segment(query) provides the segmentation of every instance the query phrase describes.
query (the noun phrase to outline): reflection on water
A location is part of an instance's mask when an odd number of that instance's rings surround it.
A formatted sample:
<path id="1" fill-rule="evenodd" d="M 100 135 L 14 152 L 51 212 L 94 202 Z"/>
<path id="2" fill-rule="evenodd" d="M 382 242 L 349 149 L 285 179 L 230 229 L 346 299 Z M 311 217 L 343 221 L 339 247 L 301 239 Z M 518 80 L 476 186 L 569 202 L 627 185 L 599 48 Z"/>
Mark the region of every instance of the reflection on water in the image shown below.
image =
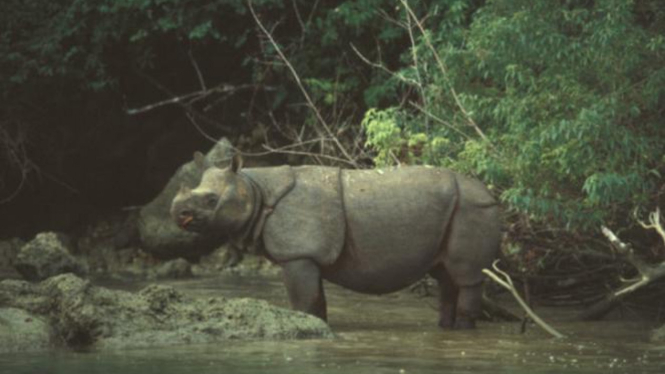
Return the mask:
<path id="1" fill-rule="evenodd" d="M 519 325 L 506 323 L 480 323 L 477 331 L 441 331 L 436 328 L 437 313 L 429 304 L 434 302 L 408 293 L 401 293 L 379 297 L 356 294 L 327 284 L 330 324 L 339 337 L 330 341 L 322 340 L 271 342 L 230 341 L 216 345 L 175 347 L 109 352 L 55 352 L 35 354 L 0 355 L 0 373 L 63 373 L 72 374 L 119 373 L 127 374 L 216 373 L 393 373 L 562 373 L 663 373 L 665 366 L 665 346 L 660 347 L 647 343 L 646 338 L 649 327 L 639 323 L 615 321 L 593 323 L 565 322 L 560 311 L 546 317 L 571 337 L 565 340 L 556 340 L 533 328 L 523 335 L 517 333 Z M 267 299 L 278 305 L 286 306 L 286 294 L 277 280 L 228 278 L 170 283 L 195 295 L 248 296 Z"/>

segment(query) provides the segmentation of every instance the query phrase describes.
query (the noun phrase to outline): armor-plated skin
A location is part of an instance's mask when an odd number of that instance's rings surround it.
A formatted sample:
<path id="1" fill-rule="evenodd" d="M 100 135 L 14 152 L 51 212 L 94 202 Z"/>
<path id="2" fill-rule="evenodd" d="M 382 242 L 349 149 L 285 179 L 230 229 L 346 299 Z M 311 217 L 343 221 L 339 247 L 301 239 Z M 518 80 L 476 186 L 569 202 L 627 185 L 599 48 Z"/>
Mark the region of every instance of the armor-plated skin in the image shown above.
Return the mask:
<path id="1" fill-rule="evenodd" d="M 377 294 L 393 292 L 413 284 L 428 273 L 438 280 L 441 288 L 439 325 L 445 328 L 472 328 L 476 317 L 480 312 L 482 269 L 491 265 L 498 252 L 501 236 L 498 206 L 482 184 L 446 169 L 416 166 L 376 170 L 342 170 L 338 168 L 313 166 L 252 168 L 241 170 L 239 158 L 234 158 L 232 165 L 224 169 L 212 167 L 207 169 L 200 185 L 193 190 L 183 189 L 173 201 L 172 214 L 178 225 L 188 230 L 214 233 L 234 242 L 238 246 L 258 250 L 283 268 L 286 287 L 293 307 L 326 319 L 326 309 L 322 278 L 358 292 Z"/>

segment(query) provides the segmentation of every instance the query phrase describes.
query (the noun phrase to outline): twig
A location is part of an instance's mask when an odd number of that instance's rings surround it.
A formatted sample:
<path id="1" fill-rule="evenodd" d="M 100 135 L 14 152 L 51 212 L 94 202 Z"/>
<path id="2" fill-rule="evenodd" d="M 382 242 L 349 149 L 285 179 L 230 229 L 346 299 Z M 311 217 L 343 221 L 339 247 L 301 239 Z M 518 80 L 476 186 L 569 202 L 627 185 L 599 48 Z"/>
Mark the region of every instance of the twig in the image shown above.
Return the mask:
<path id="1" fill-rule="evenodd" d="M 490 277 L 494 281 L 506 289 L 509 290 L 516 300 L 529 316 L 529 317 L 546 331 L 557 338 L 564 338 L 565 336 L 553 328 L 545 322 L 537 315 L 533 311 L 521 297 L 517 291 L 509 275 L 497 267 L 498 261 L 497 259 L 492 265 L 495 272 L 504 277 L 504 279 L 501 278 L 491 270 L 487 269 L 482 269 L 483 273 Z"/>
<path id="2" fill-rule="evenodd" d="M 301 44 L 304 42 L 305 36 L 307 29 L 307 28 L 302 18 L 299 10 L 297 4 L 296 0 L 292 0 L 292 4 L 296 17 L 297 20 L 302 30 L 301 37 L 301 41 L 300 39 Z"/>
<path id="3" fill-rule="evenodd" d="M 451 123 L 442 119 L 416 103 L 409 100 L 409 104 L 424 114 L 432 119 L 436 122 L 441 124 L 447 127 L 468 139 L 472 139 L 470 136 L 459 129 Z"/>
<path id="4" fill-rule="evenodd" d="M 411 18 L 408 14 L 406 16 L 407 20 L 406 25 L 411 45 L 411 53 L 413 62 L 413 66 L 418 83 L 417 86 L 420 93 L 421 99 L 423 102 L 423 107 L 428 107 L 428 101 L 424 85 L 423 79 L 420 73 L 420 66 L 417 48 L 414 35 L 413 34 L 413 30 Z M 426 134 L 429 138 L 430 134 L 429 123 L 429 118 L 425 116 L 425 124 Z M 430 155 L 431 157 L 431 145 L 429 148 Z M 432 144 L 428 142 L 428 144 Z"/>
<path id="5" fill-rule="evenodd" d="M 202 136 L 211 141 L 216 144 L 219 140 L 214 138 L 214 137 L 205 132 L 196 121 L 191 113 L 185 112 L 186 117 L 187 117 L 192 124 Z"/>
<path id="6" fill-rule="evenodd" d="M 416 85 L 420 84 L 416 81 L 408 78 L 398 73 L 392 71 L 382 64 L 371 61 L 358 50 L 353 43 L 350 43 L 350 47 L 363 62 L 371 66 L 379 69 L 387 73 L 393 77 L 399 80 L 412 85 Z"/>
<path id="7" fill-rule="evenodd" d="M 207 88 L 201 71 L 198 64 L 194 58 L 191 49 L 191 47 L 188 51 L 188 55 L 191 63 L 196 73 L 202 90 L 207 90 Z"/>
<path id="8" fill-rule="evenodd" d="M 643 228 L 648 229 L 654 229 L 658 233 L 665 244 L 665 230 L 660 222 L 660 216 L 661 216 L 659 207 L 657 207 L 655 211 L 649 214 L 649 225 L 638 219 L 637 221 Z"/>
<path id="9" fill-rule="evenodd" d="M 469 126 L 473 128 L 480 137 L 489 144 L 491 144 L 488 139 L 478 125 L 476 124 L 471 115 L 466 109 L 462 103 L 448 75 L 447 69 L 433 45 L 428 35 L 421 22 L 417 17 L 409 5 L 407 0 L 401 0 L 401 2 L 404 6 L 407 12 L 411 17 L 422 34 L 424 42 L 430 50 L 444 78 L 448 84 L 450 92 L 456 104 L 466 119 Z"/>
<path id="10" fill-rule="evenodd" d="M 268 150 L 274 153 L 283 153 L 290 154 L 307 156 L 316 158 L 317 157 L 324 158 L 330 160 L 335 161 L 346 164 L 353 167 L 357 167 L 357 163 L 349 161 L 345 159 L 337 157 L 324 154 L 318 154 L 310 152 L 298 151 L 287 150 L 279 149 L 274 149 L 266 145 L 263 145 L 263 148 Z"/>
<path id="11" fill-rule="evenodd" d="M 259 29 L 263 32 L 277 52 L 279 56 L 286 65 L 293 77 L 301 92 L 305 98 L 309 107 L 314 113 L 318 121 L 325 131 L 325 133 L 329 136 L 346 159 L 345 163 L 349 164 L 357 168 L 358 166 L 356 162 L 341 143 L 334 135 L 330 128 L 311 98 L 303 85 L 297 72 L 290 62 L 286 57 L 270 32 L 265 27 L 260 20 L 252 5 L 252 0 L 247 0 L 248 7 Z"/>
<path id="12" fill-rule="evenodd" d="M 128 109 L 125 112 L 130 115 L 134 115 L 146 112 L 166 105 L 179 104 L 188 105 L 192 103 L 188 100 L 195 101 L 200 100 L 213 94 L 221 93 L 226 94 L 257 87 L 256 85 L 246 84 L 248 85 L 234 86 L 223 83 L 210 89 L 206 89 L 193 92 L 183 95 L 174 97 L 138 108 Z"/>
<path id="13" fill-rule="evenodd" d="M 4 128 L 4 122 L 0 128 L 0 144 L 2 144 L 2 151 L 5 153 L 7 160 L 12 167 L 16 167 L 19 171 L 21 175 L 21 179 L 16 188 L 6 197 L 0 200 L 0 205 L 7 203 L 15 198 L 22 191 L 28 180 L 28 175 L 34 170 L 39 171 L 35 164 L 28 158 L 27 152 L 25 146 L 25 141 L 26 139 L 22 131 L 17 132 L 13 137 L 5 127 Z M 4 181 L 0 181 L 0 188 L 4 189 L 5 186 Z"/>

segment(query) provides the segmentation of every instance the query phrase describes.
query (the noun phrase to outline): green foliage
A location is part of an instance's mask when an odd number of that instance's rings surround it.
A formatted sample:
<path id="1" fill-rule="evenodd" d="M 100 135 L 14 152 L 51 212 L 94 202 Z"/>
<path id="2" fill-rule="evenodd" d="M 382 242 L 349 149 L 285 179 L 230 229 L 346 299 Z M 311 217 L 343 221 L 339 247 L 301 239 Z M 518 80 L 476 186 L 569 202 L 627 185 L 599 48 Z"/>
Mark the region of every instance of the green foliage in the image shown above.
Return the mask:
<path id="1" fill-rule="evenodd" d="M 393 139 L 388 146 L 409 140 L 412 134 L 425 132 L 429 143 L 441 136 L 449 140 L 444 152 L 430 157 L 425 153 L 414 161 L 444 165 L 475 174 L 497 188 L 501 199 L 511 207 L 549 225 L 591 229 L 603 222 L 625 219 L 632 208 L 652 205 L 663 182 L 665 138 L 662 110 L 665 104 L 664 65 L 665 9 L 656 1 L 542 2 L 494 0 L 477 9 L 468 28 L 456 24 L 467 32 L 450 34 L 444 29 L 431 28 L 428 37 L 445 64 L 445 73 L 438 69 L 424 37 L 420 34 L 415 48 L 421 59 L 416 67 L 410 51 L 405 52 L 403 74 L 420 73 L 421 80 L 413 85 L 422 93 L 415 102 L 426 110 L 415 110 L 413 105 L 389 111 L 396 118 L 408 118 L 401 123 L 400 139 Z M 376 133 L 368 132 L 368 143 L 377 150 L 377 162 L 384 162 L 382 144 L 375 141 Z M 470 115 L 486 136 L 486 140 L 478 137 L 464 112 Z M 456 89 L 462 109 L 450 89 Z M 391 118 L 382 118 L 383 123 L 391 123 Z"/>
<path id="2" fill-rule="evenodd" d="M 377 153 L 373 160 L 377 166 L 390 165 L 394 163 L 400 153 L 406 142 L 401 130 L 396 121 L 396 112 L 395 107 L 387 110 L 381 110 L 371 109 L 367 111 L 363 120 L 362 125 L 366 132 L 367 136 L 366 145 L 377 149 Z"/>
<path id="3" fill-rule="evenodd" d="M 143 60 L 143 67 L 152 64 L 146 57 L 152 55 L 157 39 L 166 38 L 175 46 L 187 41 L 191 43 L 211 41 L 228 42 L 224 32 L 239 22 L 232 22 L 233 17 L 245 11 L 245 2 L 241 0 L 215 0 L 211 1 L 193 0 L 185 3 L 178 0 L 108 0 L 92 1 L 88 0 L 58 1 L 35 0 L 2 2 L 0 10 L 3 15 L 2 39 L 0 39 L 0 65 L 7 81 L 22 84 L 33 78 L 60 77 L 85 81 L 88 87 L 102 88 L 116 78 L 109 70 L 109 65 L 118 63 L 114 58 L 132 62 Z M 122 56 L 110 56 L 111 51 Z"/>
<path id="4" fill-rule="evenodd" d="M 441 165 L 481 177 L 509 207 L 535 220 L 559 227 L 593 228 L 601 221 L 619 220 L 635 207 L 646 207 L 662 196 L 665 138 L 662 109 L 665 103 L 665 9 L 659 0 L 555 1 L 499 0 L 412 0 L 408 3 L 427 31 L 424 36 L 399 1 L 377 0 L 316 2 L 307 1 L 253 0 L 254 7 L 288 57 L 324 117 L 340 123 L 361 123 L 366 133 L 366 146 L 374 151 L 376 165 L 398 162 Z M 162 90 L 156 98 L 145 93 L 154 81 L 178 93 L 199 89 L 198 78 L 190 60 L 195 56 L 209 82 L 250 83 L 276 87 L 252 98 L 253 111 L 281 122 L 304 123 L 309 130 L 315 121 L 302 99 L 301 91 L 271 45 L 258 32 L 244 0 L 8 0 L 0 2 L 0 89 L 4 101 L 0 122 L 34 121 L 36 102 L 41 109 L 42 128 L 50 128 L 53 114 L 83 107 L 95 113 L 89 91 L 116 96 L 117 101 L 152 102 L 165 98 Z M 351 44 L 375 65 L 368 64 L 353 51 Z M 135 90 L 147 95 L 136 100 Z M 433 46 L 444 68 L 432 53 Z"/>

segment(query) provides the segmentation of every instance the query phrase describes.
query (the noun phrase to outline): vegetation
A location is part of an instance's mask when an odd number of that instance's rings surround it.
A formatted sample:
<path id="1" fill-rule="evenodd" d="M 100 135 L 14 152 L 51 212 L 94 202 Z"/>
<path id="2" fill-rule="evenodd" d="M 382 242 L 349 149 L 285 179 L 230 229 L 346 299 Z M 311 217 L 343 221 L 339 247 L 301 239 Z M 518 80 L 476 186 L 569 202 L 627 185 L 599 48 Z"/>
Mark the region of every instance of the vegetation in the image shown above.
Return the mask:
<path id="1" fill-rule="evenodd" d="M 4 104 L 0 114 L 4 177 L 27 174 L 62 154 L 62 142 L 53 143 L 55 138 L 88 142 L 91 132 L 110 132 L 114 123 L 99 120 L 99 112 L 125 113 L 172 98 L 202 130 L 215 136 L 225 134 L 241 139 L 252 133 L 269 148 L 312 157 L 312 162 L 384 166 L 398 163 L 442 165 L 484 179 L 507 209 L 510 235 L 509 254 L 519 254 L 529 269 L 562 261 L 554 252 L 568 246 L 598 248 L 599 225 L 623 229 L 646 248 L 659 247 L 644 254 L 653 261 L 665 261 L 665 253 L 654 236 L 640 236 L 633 212 L 647 213 L 663 203 L 665 163 L 665 7 L 660 0 L 568 0 L 535 2 L 524 0 L 362 0 L 356 1 L 246 0 L 10 0 L 0 3 L 0 90 Z M 10 196 L 15 186 L 0 185 L 4 197 Z M 302 106 L 304 92 L 312 102 Z M 237 103 L 224 109 L 221 102 Z"/>

